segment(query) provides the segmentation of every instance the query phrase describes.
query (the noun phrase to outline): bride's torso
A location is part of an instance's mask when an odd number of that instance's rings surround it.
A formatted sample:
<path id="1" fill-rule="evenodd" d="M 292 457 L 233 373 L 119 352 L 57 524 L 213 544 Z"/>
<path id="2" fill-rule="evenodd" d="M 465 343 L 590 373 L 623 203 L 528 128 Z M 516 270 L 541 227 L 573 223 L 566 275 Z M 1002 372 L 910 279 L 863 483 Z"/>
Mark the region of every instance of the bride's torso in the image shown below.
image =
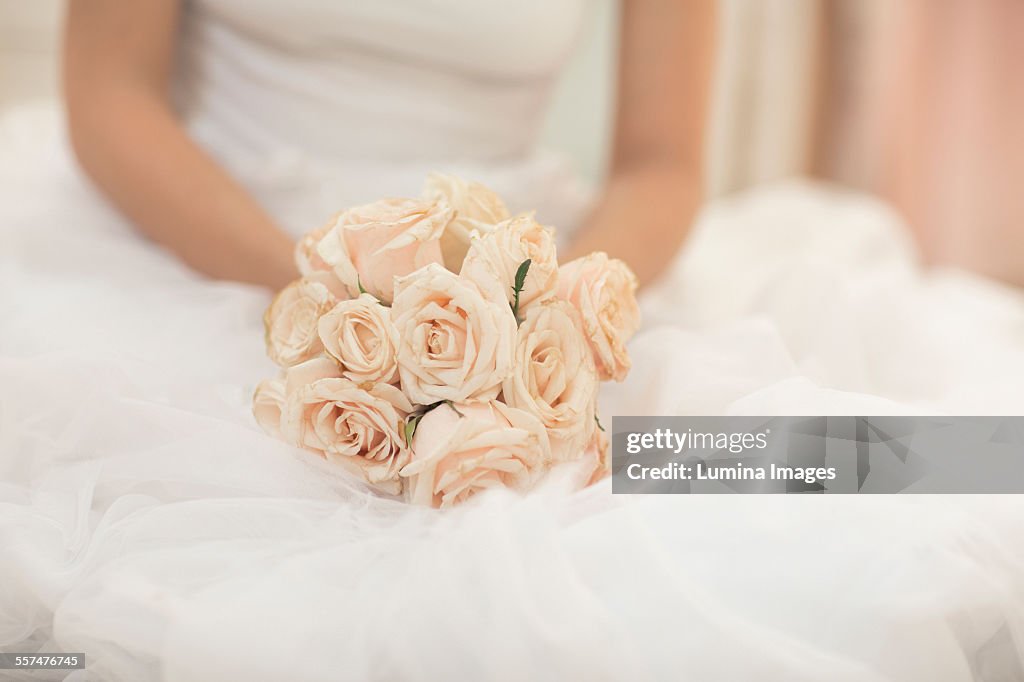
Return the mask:
<path id="1" fill-rule="evenodd" d="M 411 192 L 423 173 L 436 168 L 475 174 L 513 194 L 513 202 L 578 203 L 566 178 L 552 179 L 565 173 L 537 153 L 549 93 L 573 45 L 588 0 L 291 0 L 192 0 L 184 11 L 175 84 L 176 105 L 193 134 L 294 229 L 304 229 L 324 211 L 332 212 L 345 203 L 372 199 L 379 195 Z M 550 196 L 553 182 L 564 197 Z M 552 206 L 551 214 L 568 211 L 566 207 Z"/>

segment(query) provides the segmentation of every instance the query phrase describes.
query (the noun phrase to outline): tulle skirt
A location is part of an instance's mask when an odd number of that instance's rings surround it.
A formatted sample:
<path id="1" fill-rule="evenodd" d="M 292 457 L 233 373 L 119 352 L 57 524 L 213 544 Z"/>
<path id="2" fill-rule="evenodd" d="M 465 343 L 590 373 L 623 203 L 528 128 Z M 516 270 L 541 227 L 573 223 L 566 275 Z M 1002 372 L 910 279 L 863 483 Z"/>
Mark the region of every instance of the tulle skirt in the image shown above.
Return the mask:
<path id="1" fill-rule="evenodd" d="M 0 651 L 84 651 L 91 680 L 197 680 L 474 679 L 917 680 L 1024 679 L 1024 500 L 1018 497 L 896 496 L 612 496 L 609 481 L 573 494 L 566 475 L 554 475 L 530 496 L 494 491 L 443 514 L 381 499 L 316 458 L 264 436 L 252 421 L 248 403 L 256 381 L 273 371 L 262 350 L 261 315 L 269 296 L 256 288 L 202 280 L 132 231 L 84 182 L 59 145 L 40 155 L 29 130 L 0 131 L 0 299 Z M 789 183 L 725 201 L 708 209 L 671 275 L 643 298 L 646 326 L 632 344 L 633 374 L 601 396 L 604 414 L 807 414 L 1024 413 L 1024 307 L 1020 293 L 959 272 L 920 273 L 898 220 L 874 201 L 805 183 Z"/>

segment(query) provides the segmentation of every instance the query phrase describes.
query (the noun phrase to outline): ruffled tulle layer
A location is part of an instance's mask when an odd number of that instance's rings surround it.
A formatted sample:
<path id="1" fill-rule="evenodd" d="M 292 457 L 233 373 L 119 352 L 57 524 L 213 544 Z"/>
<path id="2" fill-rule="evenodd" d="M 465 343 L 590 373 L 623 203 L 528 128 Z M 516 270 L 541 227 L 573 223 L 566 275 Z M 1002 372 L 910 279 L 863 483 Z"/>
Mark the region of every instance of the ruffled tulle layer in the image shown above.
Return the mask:
<path id="1" fill-rule="evenodd" d="M 59 152 L 50 158 L 0 166 L 0 547 L 0 650 L 85 651 L 91 675 L 103 680 L 462 679 L 930 680 L 1019 679 L 1024 673 L 1024 501 L 1016 497 L 612 497 L 608 482 L 574 495 L 557 476 L 528 498 L 495 492 L 445 514 L 376 498 L 319 460 L 263 436 L 248 414 L 251 389 L 272 368 L 263 356 L 260 318 L 268 296 L 254 288 L 201 281 L 137 235 L 89 190 Z M 608 387 L 601 410 L 609 414 L 737 413 L 770 414 L 1021 413 L 1024 400 L 1024 308 L 1019 294 L 959 273 L 920 274 L 896 221 L 874 202 L 794 183 L 733 200 L 709 210 L 672 277 L 644 298 L 648 325 L 631 346 L 635 367 L 627 383 Z"/>

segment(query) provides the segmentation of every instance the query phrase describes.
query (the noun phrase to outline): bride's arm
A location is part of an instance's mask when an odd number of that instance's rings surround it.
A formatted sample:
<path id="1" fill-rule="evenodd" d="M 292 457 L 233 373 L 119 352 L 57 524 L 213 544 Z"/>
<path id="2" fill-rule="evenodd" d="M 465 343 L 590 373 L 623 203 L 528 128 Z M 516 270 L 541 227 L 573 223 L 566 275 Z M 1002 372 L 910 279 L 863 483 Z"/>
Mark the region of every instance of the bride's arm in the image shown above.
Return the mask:
<path id="1" fill-rule="evenodd" d="M 291 259 L 292 240 L 278 228 L 256 202 L 189 138 L 168 104 L 168 85 L 181 0 L 148 0 L 144 2 L 117 0 L 70 0 L 64 47 L 65 93 L 72 144 L 83 168 L 106 194 L 143 232 L 169 248 L 193 268 L 214 277 L 279 287 L 296 276 Z"/>
<path id="2" fill-rule="evenodd" d="M 661 0 L 633 0 L 623 3 L 620 49 L 617 112 L 610 172 L 602 198 L 583 232 L 570 249 L 570 258 L 601 249 L 629 263 L 644 284 L 656 278 L 665 268 L 682 243 L 703 197 L 703 144 L 715 39 L 714 0 L 671 1 Z"/>

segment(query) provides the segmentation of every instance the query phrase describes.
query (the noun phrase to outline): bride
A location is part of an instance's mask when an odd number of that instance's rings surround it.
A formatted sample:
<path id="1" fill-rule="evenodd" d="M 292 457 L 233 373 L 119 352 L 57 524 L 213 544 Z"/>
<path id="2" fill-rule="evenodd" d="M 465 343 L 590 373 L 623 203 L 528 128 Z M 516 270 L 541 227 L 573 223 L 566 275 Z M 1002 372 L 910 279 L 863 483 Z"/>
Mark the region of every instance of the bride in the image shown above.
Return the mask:
<path id="1" fill-rule="evenodd" d="M 0 571 L 0 651 L 84 652 L 91 680 L 453 679 L 942 680 L 1019 679 L 1024 665 L 1024 515 L 1018 498 L 611 496 L 608 481 L 574 494 L 556 476 L 528 497 L 495 491 L 442 515 L 375 497 L 341 473 L 260 433 L 248 412 L 253 384 L 270 372 L 259 328 L 269 291 L 292 279 L 292 238 L 346 206 L 392 194 L 415 194 L 428 171 L 451 172 L 481 181 L 568 235 L 569 255 L 601 248 L 629 262 L 650 286 L 643 301 L 648 326 L 633 343 L 634 373 L 601 397 L 605 414 L 823 414 L 1020 413 L 1024 311 L 1017 293 L 966 274 L 919 274 L 898 221 L 876 201 L 791 183 L 707 208 L 678 258 L 675 253 L 698 209 L 714 3 L 635 0 L 623 4 L 618 112 L 611 174 L 601 197 L 591 200 L 557 159 L 535 148 L 546 97 L 585 10 L 586 0 L 475 1 L 70 0 L 65 57 L 69 144 L 15 118 L 0 127 Z"/>
<path id="2" fill-rule="evenodd" d="M 575 36 L 586 2 L 448 2 L 433 6 L 304 0 L 299 2 L 209 0 L 126 3 L 110 1 L 70 3 L 65 58 L 68 120 L 74 152 L 93 181 L 135 225 L 196 269 L 216 278 L 258 283 L 278 288 L 295 278 L 290 235 L 310 228 L 338 209 L 337 204 L 309 222 L 277 205 L 254 176 L 282 157 L 322 165 L 327 174 L 313 173 L 315 186 L 332 179 L 344 188 L 332 200 L 369 199 L 410 189 L 408 179 L 421 169 L 465 163 L 517 203 L 574 224 L 583 216 L 570 179 L 545 166 L 535 152 L 546 96 Z M 656 276 L 676 251 L 701 197 L 701 151 L 710 67 L 713 1 L 686 3 L 630 2 L 624 11 L 618 115 L 610 180 L 573 251 L 601 248 L 629 261 L 643 281 Z M 383 171 L 388 182 L 373 177 Z"/>

